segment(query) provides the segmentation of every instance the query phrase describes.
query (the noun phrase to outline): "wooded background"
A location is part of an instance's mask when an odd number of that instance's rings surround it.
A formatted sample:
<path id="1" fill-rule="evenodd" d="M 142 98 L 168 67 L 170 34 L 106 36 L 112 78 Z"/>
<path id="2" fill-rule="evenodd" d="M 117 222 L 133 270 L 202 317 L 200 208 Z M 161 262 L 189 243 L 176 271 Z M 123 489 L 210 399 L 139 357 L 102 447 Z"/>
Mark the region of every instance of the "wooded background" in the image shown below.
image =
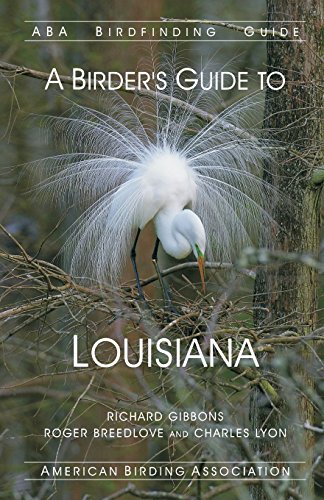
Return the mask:
<path id="1" fill-rule="evenodd" d="M 0 103 L 1 152 L 0 221 L 4 229 L 0 237 L 1 252 L 2 300 L 0 315 L 2 352 L 0 403 L 1 498 L 90 498 L 171 498 L 178 500 L 217 498 L 224 499 L 301 499 L 324 498 L 324 482 L 321 466 L 323 450 L 323 367 L 321 346 L 323 307 L 321 276 L 323 269 L 320 223 L 323 155 L 321 148 L 322 67 L 320 40 L 322 15 L 319 0 L 285 2 L 278 0 L 240 2 L 236 1 L 188 0 L 185 4 L 168 0 L 109 2 L 26 0 L 3 1 L 0 6 L 0 61 L 47 72 L 55 65 L 62 75 L 70 75 L 73 65 L 95 70 L 126 71 L 137 70 L 140 59 L 148 60 L 147 51 L 137 44 L 104 43 L 99 51 L 97 44 L 25 44 L 24 19 L 130 19 L 153 20 L 161 17 L 240 21 L 269 19 L 278 29 L 278 21 L 305 20 L 305 43 L 243 43 L 239 35 L 236 42 L 188 43 L 178 48 L 195 65 L 202 58 L 215 58 L 218 64 L 232 64 L 236 71 L 261 71 L 267 68 L 285 73 L 287 84 L 280 93 L 265 95 L 264 127 L 284 146 L 280 152 L 278 164 L 264 175 L 283 194 L 272 213 L 280 228 L 272 228 L 270 241 L 261 241 L 269 250 L 246 253 L 239 259 L 240 267 L 255 272 L 255 279 L 234 275 L 221 293 L 215 295 L 216 309 L 196 293 L 187 299 L 183 313 L 175 325 L 165 320 L 156 283 L 146 288 L 154 314 L 154 327 L 146 323 L 134 304 L 134 295 L 126 285 L 121 293 L 122 308 L 106 293 L 71 285 L 60 257 L 54 261 L 58 268 L 50 266 L 62 243 L 60 237 L 76 216 L 76 210 L 59 208 L 28 193 L 31 180 L 21 176 L 23 163 L 58 153 L 49 130 L 46 141 L 41 131 L 41 120 L 30 115 L 61 115 L 67 106 L 58 91 L 44 92 L 44 82 L 2 68 Z M 234 373 L 220 366 L 208 371 L 194 367 L 185 373 L 174 369 L 162 375 L 154 371 L 133 372 L 121 367 L 113 371 L 71 369 L 71 338 L 77 332 L 83 343 L 83 357 L 87 360 L 89 339 L 111 335 L 119 339 L 126 335 L 135 341 L 139 335 L 166 332 L 173 339 L 181 335 L 197 335 L 209 328 L 219 340 L 231 335 L 239 342 L 244 335 L 253 338 L 260 357 L 261 370 L 257 372 L 248 368 Z M 162 460 L 176 460 L 180 457 L 203 464 L 205 460 L 282 462 L 299 460 L 306 463 L 293 466 L 293 473 L 307 481 L 252 484 L 226 481 L 219 483 L 194 481 L 189 487 L 136 482 L 136 487 L 114 482 L 36 483 L 25 481 L 40 468 L 26 469 L 25 460 L 53 460 L 57 453 L 60 460 L 148 460 L 154 456 Z M 235 427 L 248 426 L 289 427 L 289 439 L 282 441 L 237 440 L 230 442 L 168 442 L 159 447 L 149 441 L 84 443 L 69 440 L 44 443 L 41 432 L 44 426 L 103 426 L 107 409 L 118 408 L 197 410 L 202 409 L 224 411 L 228 423 Z M 141 277 L 154 274 L 146 252 L 153 244 L 152 230 L 148 228 L 138 250 Z M 91 95 L 77 95 L 67 87 L 63 95 L 98 105 Z M 234 91 L 224 92 L 222 107 L 226 107 L 242 96 Z M 233 39 L 237 35 L 223 27 L 222 38 Z M 125 281 L 133 278 L 130 267 L 125 272 Z M 156 50 L 163 52 L 169 48 L 162 43 Z"/>

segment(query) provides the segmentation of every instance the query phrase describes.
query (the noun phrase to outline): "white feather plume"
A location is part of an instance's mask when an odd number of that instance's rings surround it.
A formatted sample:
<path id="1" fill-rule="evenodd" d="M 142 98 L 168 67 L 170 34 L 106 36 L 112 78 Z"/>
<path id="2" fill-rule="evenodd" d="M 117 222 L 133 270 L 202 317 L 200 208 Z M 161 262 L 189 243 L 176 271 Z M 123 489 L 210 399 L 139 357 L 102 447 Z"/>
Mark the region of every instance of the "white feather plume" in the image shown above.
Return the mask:
<path id="1" fill-rule="evenodd" d="M 102 283 L 118 283 L 132 244 L 135 232 L 155 215 L 150 190 L 145 183 L 152 164 L 162 155 L 169 155 L 170 162 L 180 159 L 185 162 L 195 188 L 195 194 L 188 204 L 201 219 L 207 235 L 206 255 L 209 260 L 232 261 L 240 250 L 256 238 L 264 226 L 272 222 L 270 207 L 276 192 L 261 178 L 262 166 L 265 160 L 271 162 L 271 141 L 259 137 L 258 127 L 255 123 L 254 110 L 262 104 L 262 96 L 254 95 L 243 99 L 227 108 L 207 124 L 197 117 L 190 106 L 181 105 L 178 100 L 211 112 L 214 106 L 215 94 L 207 92 L 198 94 L 181 92 L 172 83 L 176 69 L 169 70 L 170 81 L 164 93 L 156 92 L 154 100 L 136 98 L 131 106 L 119 93 L 109 91 L 101 101 L 100 111 L 73 103 L 67 115 L 49 118 L 48 125 L 64 146 L 66 153 L 33 162 L 32 166 L 41 169 L 42 179 L 36 188 L 51 194 L 58 201 L 65 201 L 87 207 L 70 230 L 66 245 L 72 248 L 71 271 L 73 275 L 93 278 Z"/>

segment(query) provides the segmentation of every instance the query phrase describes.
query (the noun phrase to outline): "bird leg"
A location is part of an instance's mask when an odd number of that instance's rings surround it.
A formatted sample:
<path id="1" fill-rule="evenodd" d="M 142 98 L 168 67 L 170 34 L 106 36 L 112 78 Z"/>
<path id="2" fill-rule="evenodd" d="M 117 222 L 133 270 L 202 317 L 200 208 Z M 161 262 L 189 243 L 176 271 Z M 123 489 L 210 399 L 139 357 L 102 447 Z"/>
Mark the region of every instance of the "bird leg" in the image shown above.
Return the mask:
<path id="1" fill-rule="evenodd" d="M 145 303 L 146 301 L 140 282 L 136 261 L 136 247 L 139 237 L 141 231 L 142 230 L 138 229 L 134 242 L 133 246 L 132 247 L 130 256 L 136 280 L 136 284 L 139 296 Z"/>
<path id="2" fill-rule="evenodd" d="M 158 257 L 157 257 L 160 240 L 157 237 L 152 255 L 152 259 L 159 281 L 162 290 L 165 307 L 171 310 L 172 310 L 172 303 L 170 295 L 164 281 L 163 280 L 160 269 L 158 263 Z"/>

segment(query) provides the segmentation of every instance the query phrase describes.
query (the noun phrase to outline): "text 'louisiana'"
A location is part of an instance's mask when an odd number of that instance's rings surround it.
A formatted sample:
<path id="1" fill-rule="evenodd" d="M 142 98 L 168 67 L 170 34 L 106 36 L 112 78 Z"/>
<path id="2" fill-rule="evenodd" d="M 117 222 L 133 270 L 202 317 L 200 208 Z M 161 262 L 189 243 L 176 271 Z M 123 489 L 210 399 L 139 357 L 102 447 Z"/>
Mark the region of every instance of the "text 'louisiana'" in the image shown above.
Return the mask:
<path id="1" fill-rule="evenodd" d="M 211 338 L 208 343 L 207 349 L 204 348 L 204 353 L 198 339 L 193 339 L 184 350 L 183 343 L 183 339 L 177 339 L 173 341 L 168 338 L 161 338 L 155 342 L 150 339 L 139 339 L 138 344 L 138 348 L 134 350 L 134 345 L 130 343 L 128 339 L 124 339 L 123 349 L 118 342 L 107 336 L 96 341 L 91 348 L 91 358 L 94 364 L 103 368 L 110 368 L 123 361 L 127 367 L 136 368 L 144 364 L 149 367 L 156 366 L 162 368 L 166 368 L 172 365 L 179 367 L 186 367 L 189 362 L 206 367 L 214 367 L 215 363 L 221 361 L 228 367 L 237 367 L 242 360 L 249 360 L 258 368 L 259 364 L 249 339 L 244 339 L 239 348 L 235 345 L 233 350 L 233 340 L 229 339 L 220 347 L 215 339 Z M 78 335 L 73 335 L 73 364 L 75 368 L 85 368 L 89 367 L 89 363 L 84 361 L 80 361 Z M 108 358 L 104 360 L 98 359 L 100 349 L 100 358 L 104 355 Z M 136 350 L 136 356 L 133 355 Z"/>

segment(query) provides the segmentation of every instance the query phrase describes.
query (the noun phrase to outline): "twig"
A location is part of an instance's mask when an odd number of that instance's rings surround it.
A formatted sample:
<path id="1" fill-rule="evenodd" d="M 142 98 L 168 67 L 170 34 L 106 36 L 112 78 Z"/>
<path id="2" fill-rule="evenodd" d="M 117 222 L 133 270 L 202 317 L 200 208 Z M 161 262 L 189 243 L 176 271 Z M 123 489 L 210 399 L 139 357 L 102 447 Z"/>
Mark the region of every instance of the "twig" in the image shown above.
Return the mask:
<path id="1" fill-rule="evenodd" d="M 19 249 L 21 252 L 24 258 L 27 262 L 30 262 L 31 258 L 27 253 L 23 247 L 13 235 L 1 224 L 0 223 L 0 228 L 9 238 Z"/>
<path id="2" fill-rule="evenodd" d="M 240 481 L 234 483 L 229 481 L 216 487 L 212 488 L 206 493 L 202 496 L 202 500 L 207 500 L 212 499 L 216 497 L 216 495 L 220 495 L 224 493 L 232 490 L 239 487 L 240 487 L 241 489 L 243 482 L 238 482 Z M 258 484 L 260 481 L 257 479 L 246 479 L 245 481 L 244 479 L 244 484 L 250 485 L 253 484 Z"/>
<path id="3" fill-rule="evenodd" d="M 318 434 L 324 434 L 324 427 L 321 428 L 316 426 L 311 425 L 309 422 L 305 422 L 304 424 L 304 428 L 307 430 L 311 431 Z"/>
<path id="4" fill-rule="evenodd" d="M 128 493 L 129 494 L 139 498 L 159 499 L 172 500 L 194 500 L 194 497 L 187 495 L 178 494 L 170 492 L 158 491 L 145 491 L 137 489 L 134 484 L 130 483 L 124 488 L 108 496 L 103 498 L 102 500 L 114 500 Z"/>
<path id="5" fill-rule="evenodd" d="M 265 266 L 268 265 L 282 265 L 286 263 L 299 263 L 311 267 L 320 271 L 324 271 L 324 264 L 313 256 L 313 255 L 305 253 L 289 252 L 278 250 L 269 250 L 266 248 L 256 248 L 251 247 L 244 249 L 236 264 L 238 268 L 242 267 L 245 269 L 252 266 L 255 267 L 259 265 Z"/>
<path id="6" fill-rule="evenodd" d="M 249 367 L 242 367 L 239 366 L 235 367 L 231 367 L 230 370 L 235 372 L 251 381 L 254 385 L 258 385 L 269 398 L 272 404 L 277 404 L 281 401 L 281 397 L 277 391 L 270 382 L 263 377 L 259 371 Z"/>
<path id="7" fill-rule="evenodd" d="M 91 387 L 95 378 L 95 374 L 93 374 L 89 382 L 77 399 L 72 408 L 67 416 L 65 424 L 65 427 L 68 427 L 72 417 L 78 405 L 82 400 L 85 396 Z M 55 464 L 58 460 L 60 450 L 62 446 L 63 441 L 63 437 L 61 437 L 59 443 L 56 453 L 55 458 Z"/>
<path id="8" fill-rule="evenodd" d="M 284 336 L 278 335 L 280 336 L 272 337 L 266 337 L 258 339 L 256 346 L 260 344 L 266 344 L 268 343 L 272 345 L 275 344 L 295 344 L 309 340 L 310 341 L 324 340 L 324 338 L 323 334 L 321 335 L 316 335 L 314 331 L 312 334 L 306 335 Z"/>
<path id="9" fill-rule="evenodd" d="M 35 309 L 39 309 L 41 307 L 46 303 L 57 301 L 61 301 L 63 295 L 59 294 L 46 297 L 38 299 L 34 299 L 30 302 L 29 302 L 0 311 L 0 320 L 5 320 L 9 318 L 12 319 L 15 317 L 20 316 L 20 317 L 31 311 Z"/>
<path id="10" fill-rule="evenodd" d="M 236 488 L 241 487 L 245 484 L 247 485 L 260 484 L 261 481 L 258 479 L 247 479 L 243 481 L 235 483 L 227 482 L 216 487 L 212 489 L 202 496 L 202 500 L 208 500 L 212 499 L 221 494 Z M 297 491 L 289 487 L 286 492 L 293 498 L 297 500 L 302 500 L 302 498 Z M 271 486 L 275 484 L 270 482 Z"/>
<path id="11" fill-rule="evenodd" d="M 183 19 L 167 18 L 161 17 L 161 20 L 165 22 L 173 23 L 177 22 L 181 23 L 206 24 L 216 26 L 224 27 L 233 30 L 237 32 L 245 32 L 246 27 L 241 26 L 237 25 L 224 21 L 220 21 L 201 19 Z M 271 30 L 271 35 L 276 36 L 283 39 L 287 39 L 288 37 L 280 32 Z M 261 28 L 253 28 L 254 33 L 263 34 Z"/>
<path id="12" fill-rule="evenodd" d="M 186 262 L 184 263 L 178 264 L 162 271 L 161 272 L 162 277 L 164 277 L 179 271 L 182 271 L 188 269 L 198 269 L 198 262 Z M 224 270 L 230 270 L 234 268 L 233 264 L 229 263 L 209 262 L 205 262 L 205 269 Z M 140 282 L 142 287 L 152 283 L 158 279 L 157 275 L 153 275 L 148 278 Z M 252 278 L 255 276 L 254 272 L 246 269 L 239 269 L 238 272 Z"/>

